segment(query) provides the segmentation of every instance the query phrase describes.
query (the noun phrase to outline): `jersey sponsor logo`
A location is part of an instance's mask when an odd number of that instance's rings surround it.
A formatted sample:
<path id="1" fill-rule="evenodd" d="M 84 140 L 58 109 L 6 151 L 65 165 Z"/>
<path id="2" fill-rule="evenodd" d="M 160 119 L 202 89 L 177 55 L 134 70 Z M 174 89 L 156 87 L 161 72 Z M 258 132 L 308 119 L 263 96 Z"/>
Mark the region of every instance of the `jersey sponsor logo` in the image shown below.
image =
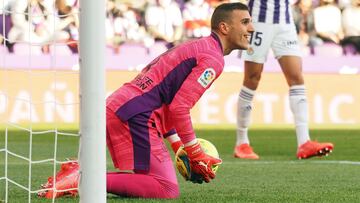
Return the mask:
<path id="1" fill-rule="evenodd" d="M 216 73 L 214 69 L 212 68 L 207 68 L 201 75 L 198 79 L 197 81 L 205 88 L 215 79 L 216 75 Z"/>
<path id="2" fill-rule="evenodd" d="M 145 90 L 147 88 L 151 85 L 152 85 L 153 81 L 150 77 L 146 76 L 142 75 L 144 74 L 139 74 L 135 79 L 135 85 L 139 87 L 141 90 Z"/>

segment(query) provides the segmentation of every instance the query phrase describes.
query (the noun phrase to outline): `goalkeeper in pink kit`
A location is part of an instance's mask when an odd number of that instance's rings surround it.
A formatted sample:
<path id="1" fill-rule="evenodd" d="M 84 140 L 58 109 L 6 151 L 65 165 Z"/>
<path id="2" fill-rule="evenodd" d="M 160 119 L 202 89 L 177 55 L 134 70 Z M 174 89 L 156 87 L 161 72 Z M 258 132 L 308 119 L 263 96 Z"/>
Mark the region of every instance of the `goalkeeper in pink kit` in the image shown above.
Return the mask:
<path id="1" fill-rule="evenodd" d="M 228 54 L 235 49 L 248 49 L 248 38 L 253 31 L 251 20 L 246 5 L 239 3 L 227 3 L 219 6 L 215 9 L 211 20 L 212 34 L 208 37 L 184 43 L 166 52 L 154 60 L 137 76 L 130 82 L 125 84 L 113 93 L 107 100 L 107 144 L 115 167 L 122 171 L 130 171 L 134 173 L 108 173 L 107 178 L 107 191 L 118 195 L 149 198 L 176 198 L 179 194 L 178 185 L 174 168 L 169 154 L 162 139 L 164 137 L 170 142 L 174 152 L 183 144 L 188 155 L 193 172 L 201 176 L 206 183 L 216 177 L 211 169 L 212 165 L 220 164 L 221 160 L 206 155 L 202 150 L 197 140 L 191 123 L 190 110 L 217 77 L 221 74 L 224 64 L 223 56 Z"/>
<path id="2" fill-rule="evenodd" d="M 210 166 L 220 164 L 222 160 L 209 156 L 203 152 L 197 139 L 191 121 L 190 110 L 221 73 L 224 66 L 224 60 L 223 56 L 228 54 L 235 49 L 247 49 L 249 45 L 248 40 L 253 31 L 253 27 L 247 6 L 241 3 L 226 3 L 220 5 L 215 9 L 211 19 L 211 26 L 212 32 L 210 36 L 184 43 L 162 54 L 145 67 L 132 81 L 126 83 L 107 98 L 106 114 L 107 144 L 114 165 L 120 172 L 107 173 L 107 192 L 123 196 L 149 198 L 176 198 L 180 195 L 174 167 L 169 153 L 163 141 L 165 137 L 170 143 L 175 153 L 182 144 L 187 152 L 192 171 L 202 178 L 202 181 L 208 182 L 216 176 Z"/>

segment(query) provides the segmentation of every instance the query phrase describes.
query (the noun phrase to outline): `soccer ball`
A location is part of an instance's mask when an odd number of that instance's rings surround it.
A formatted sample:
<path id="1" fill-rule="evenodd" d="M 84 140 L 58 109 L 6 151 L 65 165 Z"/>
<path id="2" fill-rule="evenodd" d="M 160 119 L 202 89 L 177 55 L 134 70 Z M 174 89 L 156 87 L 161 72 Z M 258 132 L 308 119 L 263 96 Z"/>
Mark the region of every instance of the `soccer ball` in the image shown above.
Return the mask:
<path id="1" fill-rule="evenodd" d="M 176 167 L 179 172 L 184 178 L 185 180 L 189 180 L 194 181 L 194 177 L 196 179 L 200 177 L 195 177 L 197 174 L 192 173 L 186 151 L 185 151 L 183 146 L 181 147 L 180 147 L 175 155 Z M 219 154 L 215 146 L 209 141 L 201 138 L 197 138 L 204 153 L 216 158 L 219 158 Z M 212 166 L 212 170 L 215 174 L 218 169 L 219 165 L 215 165 L 217 166 Z"/>

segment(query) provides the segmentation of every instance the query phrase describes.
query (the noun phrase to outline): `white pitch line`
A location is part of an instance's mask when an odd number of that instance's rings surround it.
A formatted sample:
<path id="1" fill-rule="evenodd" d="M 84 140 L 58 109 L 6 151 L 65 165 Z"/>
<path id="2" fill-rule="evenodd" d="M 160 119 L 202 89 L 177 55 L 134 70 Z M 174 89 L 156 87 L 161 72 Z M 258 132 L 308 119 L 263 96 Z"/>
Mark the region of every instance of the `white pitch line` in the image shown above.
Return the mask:
<path id="1" fill-rule="evenodd" d="M 311 161 L 309 162 L 319 163 L 323 163 L 336 164 L 340 164 L 355 165 L 360 165 L 360 162 L 356 161 L 348 161 L 344 160 L 340 160 L 338 161 Z"/>
<path id="2" fill-rule="evenodd" d="M 330 161 L 323 160 L 325 161 L 315 161 L 317 160 L 311 161 L 307 160 L 301 161 L 303 160 L 291 161 L 261 161 L 255 160 L 253 161 L 224 161 L 223 164 L 236 164 L 245 165 L 268 164 L 280 164 L 278 163 L 285 164 L 305 164 L 309 163 L 322 164 L 330 164 L 349 165 L 360 165 L 360 162 L 358 161 L 337 160 L 332 161 L 328 160 Z"/>

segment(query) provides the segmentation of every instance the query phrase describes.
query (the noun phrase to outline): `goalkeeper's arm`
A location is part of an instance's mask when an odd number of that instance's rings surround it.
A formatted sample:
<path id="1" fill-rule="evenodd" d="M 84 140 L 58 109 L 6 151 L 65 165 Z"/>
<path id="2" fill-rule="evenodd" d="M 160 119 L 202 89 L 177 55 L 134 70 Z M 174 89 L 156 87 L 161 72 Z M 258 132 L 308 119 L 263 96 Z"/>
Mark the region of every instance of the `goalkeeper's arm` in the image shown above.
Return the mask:
<path id="1" fill-rule="evenodd" d="M 176 129 L 173 129 L 171 130 L 162 136 L 170 143 L 172 149 L 175 154 L 176 154 L 176 153 L 181 146 L 183 146 L 183 144 L 175 130 Z"/>

